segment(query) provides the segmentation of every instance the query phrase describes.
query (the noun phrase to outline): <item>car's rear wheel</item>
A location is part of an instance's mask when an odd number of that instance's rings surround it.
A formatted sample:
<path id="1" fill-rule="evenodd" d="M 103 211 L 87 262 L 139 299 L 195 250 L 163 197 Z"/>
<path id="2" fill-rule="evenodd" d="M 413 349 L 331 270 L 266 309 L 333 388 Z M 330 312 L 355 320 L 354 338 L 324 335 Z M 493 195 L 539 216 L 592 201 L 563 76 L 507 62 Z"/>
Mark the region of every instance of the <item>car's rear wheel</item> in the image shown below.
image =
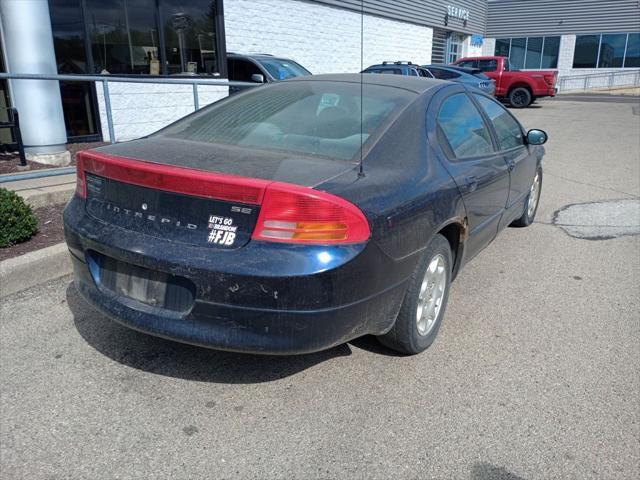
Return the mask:
<path id="1" fill-rule="evenodd" d="M 542 186 L 542 168 L 540 165 L 537 170 L 524 206 L 524 210 L 522 216 L 516 220 L 512 222 L 511 226 L 520 227 L 525 227 L 532 224 L 536 215 L 539 203 Z"/>
<path id="2" fill-rule="evenodd" d="M 515 108 L 523 108 L 528 106 L 532 101 L 532 96 L 530 92 L 527 88 L 523 87 L 517 87 L 509 92 L 508 99 L 511 106 Z"/>
<path id="3" fill-rule="evenodd" d="M 435 339 L 443 319 L 447 303 L 451 280 L 452 263 L 452 255 L 450 246 L 446 238 L 438 234 L 433 239 L 423 254 L 412 276 L 398 316 L 391 330 L 378 338 L 385 346 L 406 354 L 413 354 L 420 353 L 431 345 Z"/>

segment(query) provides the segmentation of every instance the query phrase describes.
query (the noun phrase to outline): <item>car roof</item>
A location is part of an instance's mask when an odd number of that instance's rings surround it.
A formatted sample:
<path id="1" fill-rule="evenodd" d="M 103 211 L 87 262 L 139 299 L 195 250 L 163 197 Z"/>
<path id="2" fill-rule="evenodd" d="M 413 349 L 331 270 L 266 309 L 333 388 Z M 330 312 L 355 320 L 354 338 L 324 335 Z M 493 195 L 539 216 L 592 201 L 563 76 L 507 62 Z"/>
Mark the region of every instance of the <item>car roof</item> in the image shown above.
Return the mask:
<path id="1" fill-rule="evenodd" d="M 290 59 L 285 57 L 280 57 L 265 53 L 256 53 L 254 54 L 250 53 L 246 54 L 240 53 L 227 53 L 227 57 L 237 57 L 235 58 L 241 57 L 253 59 L 269 59 L 287 61 L 294 62 Z"/>
<path id="2" fill-rule="evenodd" d="M 362 73 L 348 74 L 323 74 L 304 77 L 297 77 L 285 80 L 285 82 L 314 81 L 354 83 L 368 85 L 376 85 L 397 88 L 401 88 L 419 94 L 440 86 L 449 85 L 450 83 L 445 81 L 422 77 L 417 77 L 401 75 L 375 75 Z"/>

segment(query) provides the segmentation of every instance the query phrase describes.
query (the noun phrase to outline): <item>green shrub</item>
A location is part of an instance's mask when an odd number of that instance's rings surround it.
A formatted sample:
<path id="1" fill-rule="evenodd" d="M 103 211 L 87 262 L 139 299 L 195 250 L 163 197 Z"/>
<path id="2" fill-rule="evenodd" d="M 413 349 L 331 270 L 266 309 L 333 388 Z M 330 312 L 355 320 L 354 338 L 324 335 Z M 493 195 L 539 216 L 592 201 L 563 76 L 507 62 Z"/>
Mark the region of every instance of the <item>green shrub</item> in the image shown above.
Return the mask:
<path id="1" fill-rule="evenodd" d="M 36 233 L 38 225 L 37 219 L 33 213 L 31 207 L 25 203 L 23 199 L 15 193 L 4 188 L 0 188 L 0 247 L 8 247 L 26 240 Z"/>

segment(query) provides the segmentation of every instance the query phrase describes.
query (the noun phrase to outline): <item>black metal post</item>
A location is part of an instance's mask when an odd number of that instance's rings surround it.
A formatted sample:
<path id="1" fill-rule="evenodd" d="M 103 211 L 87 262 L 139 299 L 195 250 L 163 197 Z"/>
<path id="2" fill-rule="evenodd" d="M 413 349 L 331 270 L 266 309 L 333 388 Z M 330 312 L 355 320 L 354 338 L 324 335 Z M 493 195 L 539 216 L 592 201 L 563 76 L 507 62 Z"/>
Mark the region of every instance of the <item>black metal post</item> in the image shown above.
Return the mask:
<path id="1" fill-rule="evenodd" d="M 14 137 L 16 141 L 18 149 L 21 167 L 27 165 L 25 153 L 20 128 L 19 117 L 18 110 L 14 107 L 11 108 Z"/>

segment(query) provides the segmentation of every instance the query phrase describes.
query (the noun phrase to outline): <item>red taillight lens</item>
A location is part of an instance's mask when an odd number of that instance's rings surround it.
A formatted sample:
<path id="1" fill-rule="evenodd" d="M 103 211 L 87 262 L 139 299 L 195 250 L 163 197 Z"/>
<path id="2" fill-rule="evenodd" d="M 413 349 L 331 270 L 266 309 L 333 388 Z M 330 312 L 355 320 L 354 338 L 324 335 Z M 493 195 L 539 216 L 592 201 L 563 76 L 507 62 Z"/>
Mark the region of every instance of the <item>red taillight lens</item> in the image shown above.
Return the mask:
<path id="1" fill-rule="evenodd" d="M 557 75 L 555 72 L 551 74 L 547 74 L 543 75 L 543 77 L 546 82 L 549 86 L 553 86 L 555 83 Z"/>
<path id="2" fill-rule="evenodd" d="M 86 181 L 84 169 L 84 156 L 83 152 L 79 152 L 76 157 L 76 164 L 77 162 L 76 171 L 77 175 L 76 188 L 76 195 L 81 198 L 86 199 L 87 194 L 86 189 Z"/>
<path id="3" fill-rule="evenodd" d="M 267 187 L 256 227 L 253 234 L 253 239 L 279 242 L 317 244 L 359 243 L 369 239 L 370 233 L 368 221 L 364 215 L 356 206 L 337 196 L 309 188 L 275 182 Z"/>

